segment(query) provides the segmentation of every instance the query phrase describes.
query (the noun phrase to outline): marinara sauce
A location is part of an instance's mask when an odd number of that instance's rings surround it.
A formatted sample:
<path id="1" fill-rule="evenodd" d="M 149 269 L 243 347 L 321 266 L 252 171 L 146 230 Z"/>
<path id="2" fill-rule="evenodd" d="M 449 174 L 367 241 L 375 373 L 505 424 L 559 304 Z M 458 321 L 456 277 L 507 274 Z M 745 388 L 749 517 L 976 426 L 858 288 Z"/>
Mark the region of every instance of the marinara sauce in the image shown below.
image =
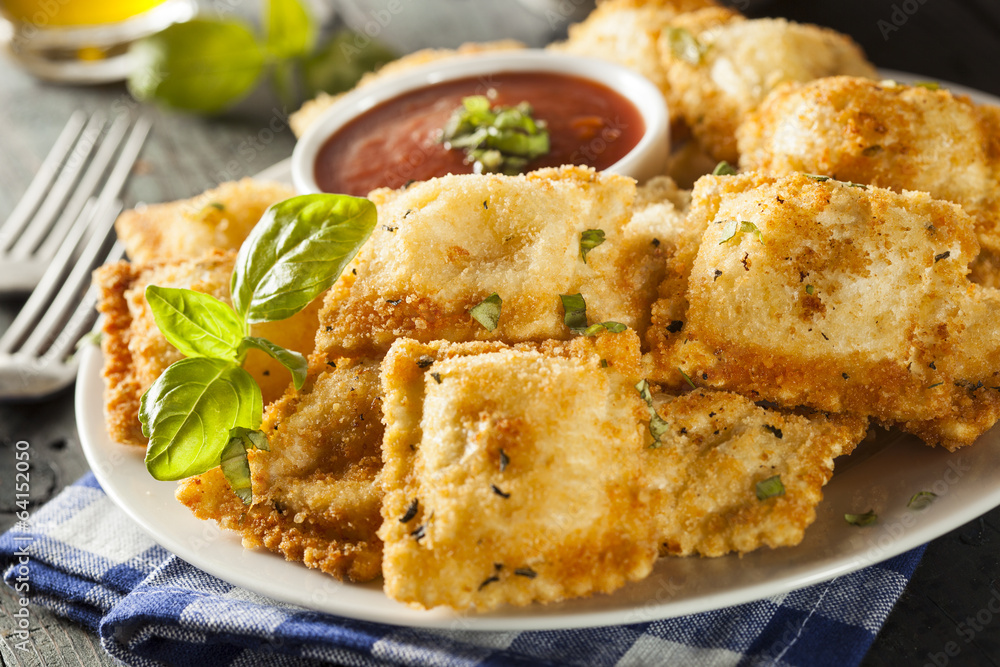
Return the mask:
<path id="1" fill-rule="evenodd" d="M 646 129 L 639 110 L 626 98 L 605 86 L 582 78 L 554 73 L 508 72 L 444 82 L 405 93 L 368 110 L 333 134 L 320 149 L 315 166 L 315 178 L 322 191 L 362 196 L 379 187 L 399 188 L 414 180 L 424 180 L 449 174 L 473 173 L 464 151 L 446 149 L 440 140 L 444 126 L 466 96 L 489 95 L 492 106 L 514 106 L 525 101 L 532 106 L 534 119 L 545 121 L 550 137 L 551 152 L 530 162 L 527 170 L 572 164 L 604 169 L 621 159 L 637 144 Z"/>

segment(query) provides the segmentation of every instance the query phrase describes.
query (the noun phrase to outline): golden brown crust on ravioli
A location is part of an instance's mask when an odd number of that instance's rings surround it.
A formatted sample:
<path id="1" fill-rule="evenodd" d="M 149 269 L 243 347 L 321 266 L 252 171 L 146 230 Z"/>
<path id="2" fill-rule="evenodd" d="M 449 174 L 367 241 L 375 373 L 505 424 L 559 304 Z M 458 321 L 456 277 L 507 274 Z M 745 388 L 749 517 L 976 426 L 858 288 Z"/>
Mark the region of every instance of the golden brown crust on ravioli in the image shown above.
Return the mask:
<path id="1" fill-rule="evenodd" d="M 346 581 L 364 582 L 376 578 L 381 572 L 381 542 L 376 533 L 381 522 L 381 491 L 374 481 L 382 464 L 380 447 L 383 433 L 378 361 L 340 359 L 311 377 L 300 392 L 290 388 L 287 394 L 268 408 L 261 428 L 268 435 L 270 451 L 251 451 L 251 462 L 254 496 L 253 504 L 247 507 L 234 494 L 219 469 L 180 482 L 176 497 L 193 511 L 198 518 L 216 520 L 221 527 L 240 533 L 247 548 L 264 547 Z"/>
<path id="2" fill-rule="evenodd" d="M 486 610 L 505 604 L 524 605 L 608 592 L 649 574 L 656 553 L 645 494 L 641 487 L 639 462 L 645 409 L 633 386 L 639 370 L 638 338 L 626 332 L 564 343 L 506 346 L 496 342 L 423 344 L 401 339 L 391 349 L 382 370 L 387 430 L 383 447 L 385 466 L 380 478 L 386 492 L 380 535 L 385 542 L 383 570 L 387 595 L 415 606 Z"/>

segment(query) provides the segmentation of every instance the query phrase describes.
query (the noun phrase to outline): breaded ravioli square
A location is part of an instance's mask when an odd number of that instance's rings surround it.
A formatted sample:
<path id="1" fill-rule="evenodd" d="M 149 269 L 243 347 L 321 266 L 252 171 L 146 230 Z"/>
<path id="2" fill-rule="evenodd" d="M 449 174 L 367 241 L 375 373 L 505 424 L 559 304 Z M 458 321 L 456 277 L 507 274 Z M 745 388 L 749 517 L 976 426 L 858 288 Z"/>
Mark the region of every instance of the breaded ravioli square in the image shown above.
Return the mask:
<path id="1" fill-rule="evenodd" d="M 972 219 L 955 204 L 931 199 L 926 193 L 895 191 L 798 174 L 777 178 L 750 171 L 739 176 L 703 177 L 696 185 L 689 225 L 705 229 L 683 293 L 664 294 L 665 308 L 656 307 L 653 320 L 661 335 L 653 350 L 653 378 L 680 386 L 676 376 L 683 372 L 698 383 L 789 406 L 805 405 L 828 412 L 850 412 L 913 431 L 928 442 L 953 449 L 970 443 L 1000 416 L 1000 335 L 995 319 L 1000 293 L 967 281 L 968 266 L 979 250 Z"/>
<path id="2" fill-rule="evenodd" d="M 609 592 L 649 574 L 657 552 L 651 529 L 648 507 L 639 477 L 646 409 L 634 387 L 639 370 L 638 338 L 630 332 L 562 343 L 508 346 L 493 342 L 423 344 L 404 338 L 391 347 L 382 369 L 386 431 L 383 447 L 384 523 L 378 533 L 385 543 L 383 573 L 387 595 L 416 607 L 489 610 L 503 604 L 525 605 Z"/>
<path id="3" fill-rule="evenodd" d="M 653 266 L 659 261 L 650 254 L 650 238 L 626 232 L 637 190 L 633 179 L 577 166 L 540 170 L 523 175 L 453 175 L 413 184 L 397 191 L 378 190 L 369 195 L 378 207 L 379 225 L 324 302 L 316 348 L 333 355 L 384 354 L 395 339 L 403 336 L 426 342 L 434 340 L 498 340 L 508 343 L 568 338 L 573 334 L 565 325 L 560 295 L 582 293 L 592 322 L 617 321 L 642 332 L 655 291 Z M 494 293 L 502 299 L 502 314 L 495 330 L 490 331 L 472 317 L 469 311 Z M 588 230 L 602 230 L 604 241 L 581 257 L 581 239 Z"/>
<path id="4" fill-rule="evenodd" d="M 643 468 L 650 488 L 653 522 L 662 555 L 685 556 L 695 554 L 714 557 L 731 552 L 747 553 L 765 545 L 772 548 L 798 545 L 807 527 L 814 522 L 823 487 L 833 474 L 833 458 L 851 453 L 867 432 L 867 420 L 846 415 L 798 414 L 761 407 L 744 397 L 733 393 L 700 389 L 677 397 L 656 396 L 658 413 L 670 428 L 660 437 L 660 446 L 645 450 Z M 758 483 L 764 490 L 771 479 L 773 496 L 758 496 Z"/>
<path id="5" fill-rule="evenodd" d="M 382 424 L 378 361 L 339 359 L 310 374 L 301 391 L 291 389 L 267 409 L 261 429 L 268 435 L 269 451 L 250 451 L 254 502 L 248 507 L 236 496 L 218 468 L 180 482 L 176 494 L 179 501 L 191 509 L 198 518 L 216 520 L 221 527 L 240 533 L 246 548 L 263 547 L 343 580 L 362 582 L 376 578 L 381 572 L 381 543 L 376 533 L 380 524 L 381 492 L 375 480 L 381 465 Z"/>
<path id="6" fill-rule="evenodd" d="M 145 288 L 150 285 L 189 289 L 208 294 L 228 303 L 230 278 L 235 260 L 235 252 L 212 251 L 199 259 L 133 264 L 123 261 L 103 266 L 95 271 L 93 279 L 99 295 L 98 309 L 104 316 L 102 347 L 104 355 L 105 412 L 109 435 L 116 442 L 145 446 L 148 440 L 142 435 L 138 414 L 141 396 L 168 366 L 183 357 L 159 331 L 145 297 Z M 264 337 L 286 348 L 309 355 L 313 346 L 320 301 L 316 300 L 299 313 L 284 321 L 259 324 L 252 326 L 252 335 Z M 244 366 L 260 386 L 265 404 L 280 397 L 291 380 L 289 373 L 280 363 L 259 350 L 249 350 Z"/>
<path id="7" fill-rule="evenodd" d="M 115 223 L 118 238 L 124 243 L 129 258 L 136 263 L 199 258 L 211 249 L 237 250 L 269 206 L 295 195 L 295 191 L 285 185 L 246 178 L 236 182 L 227 182 L 189 199 L 149 205 L 123 212 Z"/>

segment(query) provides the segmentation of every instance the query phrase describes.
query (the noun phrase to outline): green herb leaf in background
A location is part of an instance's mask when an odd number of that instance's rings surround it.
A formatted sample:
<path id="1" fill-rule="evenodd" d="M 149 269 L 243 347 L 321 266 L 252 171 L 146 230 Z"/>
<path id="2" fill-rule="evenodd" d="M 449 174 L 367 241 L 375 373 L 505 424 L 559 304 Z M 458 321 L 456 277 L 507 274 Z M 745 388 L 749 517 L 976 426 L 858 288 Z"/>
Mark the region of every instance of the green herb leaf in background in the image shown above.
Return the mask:
<path id="1" fill-rule="evenodd" d="M 145 291 L 145 296 L 157 326 L 169 343 L 175 347 L 186 357 L 208 357 L 218 359 L 236 361 L 240 342 L 244 334 L 243 323 L 230 306 L 210 295 L 191 290 L 148 285 Z"/>
<path id="2" fill-rule="evenodd" d="M 247 452 L 252 448 L 269 451 L 266 436 L 261 430 L 253 430 L 241 427 L 236 427 L 230 430 L 229 439 L 220 456 L 220 467 L 231 488 L 244 504 L 249 505 L 252 501 L 252 485 L 251 474 Z"/>
<path id="3" fill-rule="evenodd" d="M 242 340 L 243 348 L 254 348 L 264 352 L 276 360 L 291 372 L 295 389 L 301 389 L 307 375 L 308 363 L 305 357 L 300 353 L 286 349 L 264 338 L 247 336 Z"/>
<path id="4" fill-rule="evenodd" d="M 301 64 L 304 94 L 308 99 L 314 97 L 320 92 L 338 92 L 348 90 L 357 83 L 364 73 L 372 71 L 397 57 L 395 53 L 365 35 L 345 30 L 339 32 L 317 51 L 304 59 Z"/>
<path id="5" fill-rule="evenodd" d="M 273 205 L 268 209 L 239 250 L 233 275 L 231 290 L 235 310 L 250 323 L 281 320 L 293 315 L 331 286 L 373 231 L 376 223 L 376 207 L 367 199 L 337 195 L 318 194 L 298 196 Z"/>
<path id="6" fill-rule="evenodd" d="M 279 98 L 286 106 L 293 107 L 321 92 L 338 93 L 353 87 L 364 73 L 394 59 L 396 55 L 367 36 L 340 29 L 327 43 L 317 45 L 318 26 L 302 0 L 267 0 L 263 7 L 264 26 L 261 34 L 246 21 L 202 18 L 172 25 L 161 32 L 137 41 L 131 48 L 138 65 L 129 75 L 128 86 L 133 96 L 142 101 L 155 101 L 172 108 L 206 114 L 216 114 L 226 111 L 245 98 L 269 77 Z"/>
<path id="7" fill-rule="evenodd" d="M 292 58 L 304 56 L 312 50 L 315 44 L 317 30 L 314 22 L 305 6 L 297 0 L 269 0 L 265 28 L 265 48 L 268 53 L 278 58 Z"/>
<path id="8" fill-rule="evenodd" d="M 200 357 L 181 360 L 168 367 L 142 397 L 139 414 L 143 432 L 149 439 L 145 461 L 147 469 L 157 480 L 177 480 L 199 474 L 219 465 L 221 452 L 228 441 L 230 430 L 237 426 L 256 430 L 260 425 L 263 407 L 260 389 L 249 373 L 231 361 Z"/>
<path id="9" fill-rule="evenodd" d="M 139 41 L 131 48 L 137 63 L 128 80 L 129 92 L 140 101 L 156 100 L 170 107 L 208 114 L 219 113 L 250 93 L 263 73 L 265 58 L 263 50 L 248 26 L 240 22 L 202 19 L 193 20 L 169 26 L 161 32 Z"/>

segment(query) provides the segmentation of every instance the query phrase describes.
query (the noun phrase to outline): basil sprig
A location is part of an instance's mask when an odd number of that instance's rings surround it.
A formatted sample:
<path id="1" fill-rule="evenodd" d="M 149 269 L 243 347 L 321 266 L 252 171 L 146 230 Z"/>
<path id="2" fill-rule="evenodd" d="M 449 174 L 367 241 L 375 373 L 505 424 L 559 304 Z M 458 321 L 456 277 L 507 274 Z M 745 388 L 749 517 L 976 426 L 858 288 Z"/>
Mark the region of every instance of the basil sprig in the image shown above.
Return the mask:
<path id="1" fill-rule="evenodd" d="M 170 107 L 206 114 L 221 113 L 246 97 L 270 74 L 276 92 L 285 106 L 294 107 L 322 90 L 333 93 L 350 89 L 365 72 L 393 59 L 394 55 L 369 37 L 342 30 L 324 44 L 317 43 L 319 27 L 302 0 L 265 0 L 262 9 L 262 31 L 245 21 L 235 18 L 217 19 L 202 17 L 172 25 L 151 36 L 138 40 L 132 49 L 137 64 L 129 75 L 128 86 L 133 96 L 142 101 L 154 100 Z"/>
<path id="2" fill-rule="evenodd" d="M 514 176 L 524 171 L 529 161 L 546 154 L 550 149 L 549 135 L 543 121 L 536 121 L 532 116 L 533 112 L 529 103 L 523 102 L 515 107 L 492 107 L 487 96 L 478 95 L 463 98 L 461 107 L 455 110 L 445 126 L 441 139 L 447 149 L 465 150 L 467 163 L 473 164 L 475 173 L 496 172 Z"/>
<path id="3" fill-rule="evenodd" d="M 296 197 L 270 206 L 239 251 L 232 278 L 233 307 L 209 295 L 185 289 L 148 286 L 145 294 L 155 321 L 167 340 L 188 357 L 169 366 L 141 398 L 139 417 L 144 435 L 149 439 L 145 462 L 150 475 L 159 480 L 176 480 L 200 474 L 220 465 L 232 488 L 246 504 L 252 499 L 247 451 L 252 448 L 267 449 L 266 435 L 259 430 L 263 408 L 260 387 L 241 366 L 249 349 L 259 349 L 274 358 L 290 371 L 295 388 L 302 388 L 308 366 L 304 355 L 250 334 L 250 324 L 285 319 L 300 311 L 314 298 L 330 287 L 371 234 L 376 224 L 376 209 L 369 200 L 341 195 L 320 194 Z"/>

